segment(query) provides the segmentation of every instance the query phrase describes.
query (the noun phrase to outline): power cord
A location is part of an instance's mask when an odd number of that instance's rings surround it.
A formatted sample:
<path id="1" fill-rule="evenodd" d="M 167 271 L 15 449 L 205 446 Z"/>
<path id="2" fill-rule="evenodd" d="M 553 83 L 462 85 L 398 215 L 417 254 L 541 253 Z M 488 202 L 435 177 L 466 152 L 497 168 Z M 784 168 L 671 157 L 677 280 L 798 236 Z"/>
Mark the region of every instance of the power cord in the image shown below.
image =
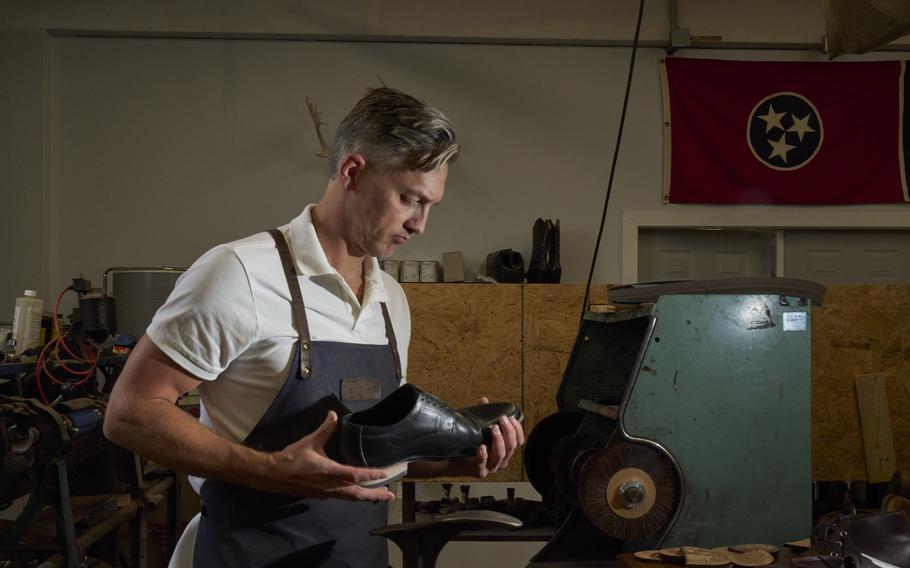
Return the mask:
<path id="1" fill-rule="evenodd" d="M 592 281 L 606 219 L 618 157 L 621 142 L 633 75 L 637 49 L 639 42 L 640 30 L 643 17 L 644 0 L 640 0 L 638 13 L 626 86 L 618 131 L 603 208 L 601 219 L 590 269 L 587 280 L 584 299 L 582 306 L 579 326 L 588 308 Z"/>

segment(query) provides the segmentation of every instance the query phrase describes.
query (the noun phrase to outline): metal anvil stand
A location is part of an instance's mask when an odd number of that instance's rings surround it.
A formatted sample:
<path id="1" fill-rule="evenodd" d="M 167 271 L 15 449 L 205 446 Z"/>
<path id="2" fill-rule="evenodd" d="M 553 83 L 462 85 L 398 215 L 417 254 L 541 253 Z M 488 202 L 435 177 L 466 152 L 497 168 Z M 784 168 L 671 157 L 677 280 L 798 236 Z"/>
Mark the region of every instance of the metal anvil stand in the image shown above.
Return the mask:
<path id="1" fill-rule="evenodd" d="M 489 528 L 511 529 L 522 527 L 522 522 L 517 518 L 498 512 L 482 510 L 472 510 L 470 511 L 461 511 L 426 521 L 390 525 L 373 530 L 370 534 L 385 537 L 392 541 L 402 550 L 404 568 L 434 568 L 439 554 L 447 542 L 465 530 Z"/>

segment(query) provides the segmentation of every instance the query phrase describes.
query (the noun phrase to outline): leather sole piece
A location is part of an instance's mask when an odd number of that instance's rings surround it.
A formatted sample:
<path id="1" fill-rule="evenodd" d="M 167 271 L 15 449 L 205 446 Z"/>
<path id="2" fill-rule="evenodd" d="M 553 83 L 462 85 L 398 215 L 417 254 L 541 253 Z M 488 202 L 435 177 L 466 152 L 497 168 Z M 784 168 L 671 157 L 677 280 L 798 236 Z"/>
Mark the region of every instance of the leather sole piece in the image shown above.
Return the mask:
<path id="1" fill-rule="evenodd" d="M 768 294 L 807 298 L 821 307 L 827 289 L 822 285 L 811 281 L 780 277 L 741 277 L 710 280 L 635 284 L 608 289 L 608 302 L 613 303 L 656 303 L 661 295 L 680 294 L 728 294 L 757 294 L 761 295 Z"/>
<path id="2" fill-rule="evenodd" d="M 372 480 L 358 484 L 362 487 L 367 488 L 374 488 L 386 485 L 403 477 L 407 474 L 408 468 L 411 461 L 406 461 L 383 468 L 382 469 L 387 473 L 386 477 L 376 480 Z"/>

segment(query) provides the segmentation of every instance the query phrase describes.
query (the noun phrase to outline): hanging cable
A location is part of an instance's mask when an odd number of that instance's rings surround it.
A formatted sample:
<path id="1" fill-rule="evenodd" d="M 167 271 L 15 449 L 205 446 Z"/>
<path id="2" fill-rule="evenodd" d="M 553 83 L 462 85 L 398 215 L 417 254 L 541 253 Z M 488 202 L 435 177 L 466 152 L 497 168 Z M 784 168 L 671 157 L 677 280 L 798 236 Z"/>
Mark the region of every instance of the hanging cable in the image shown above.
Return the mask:
<path id="1" fill-rule="evenodd" d="M 639 8 L 634 36 L 627 80 L 620 120 L 607 187 L 600 224 L 596 240 L 594 252 L 587 280 L 581 312 L 580 323 L 583 319 L 588 307 L 592 281 L 606 219 L 618 157 L 621 142 L 633 75 L 637 49 L 639 42 L 640 30 L 643 17 L 644 0 L 640 0 Z"/>
<path id="2" fill-rule="evenodd" d="M 41 351 L 36 363 L 35 380 L 40 398 L 45 404 L 49 404 L 41 382 L 42 374 L 56 384 L 78 386 L 88 381 L 94 374 L 99 356 L 99 351 L 88 340 L 78 338 L 80 355 L 75 354 L 68 344 L 62 332 L 58 314 L 61 300 L 67 291 L 73 290 L 73 286 L 68 286 L 61 291 L 56 300 L 53 313 L 53 321 L 56 337 L 48 342 Z M 53 363 L 73 378 L 65 379 L 57 378 L 48 366 L 48 362 Z M 85 368 L 75 369 L 68 365 L 60 357 L 60 351 L 61 347 L 73 362 Z"/>

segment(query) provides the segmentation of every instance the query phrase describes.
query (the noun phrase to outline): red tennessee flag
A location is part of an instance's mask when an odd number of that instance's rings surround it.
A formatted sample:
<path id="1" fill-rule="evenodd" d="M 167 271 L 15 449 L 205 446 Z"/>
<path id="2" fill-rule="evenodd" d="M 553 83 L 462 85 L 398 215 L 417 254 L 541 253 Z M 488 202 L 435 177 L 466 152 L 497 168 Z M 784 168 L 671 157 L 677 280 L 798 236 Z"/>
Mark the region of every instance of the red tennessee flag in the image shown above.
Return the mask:
<path id="1" fill-rule="evenodd" d="M 672 57 L 661 62 L 664 73 L 665 157 L 664 202 L 728 204 L 846 204 L 907 202 L 908 197 L 904 150 L 908 127 L 903 123 L 904 61 L 832 63 L 728 61 Z"/>

